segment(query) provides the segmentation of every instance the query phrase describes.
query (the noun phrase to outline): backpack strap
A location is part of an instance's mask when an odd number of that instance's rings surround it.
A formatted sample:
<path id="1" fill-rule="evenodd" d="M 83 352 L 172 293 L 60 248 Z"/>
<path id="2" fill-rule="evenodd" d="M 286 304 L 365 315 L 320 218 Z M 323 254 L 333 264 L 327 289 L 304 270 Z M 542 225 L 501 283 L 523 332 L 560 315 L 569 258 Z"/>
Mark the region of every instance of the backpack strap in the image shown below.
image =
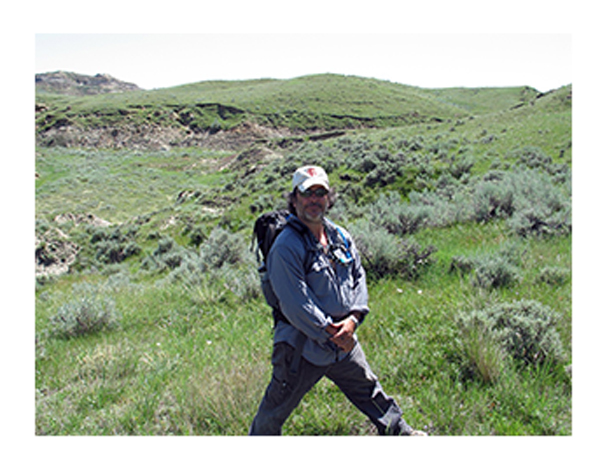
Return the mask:
<path id="1" fill-rule="evenodd" d="M 328 220 L 327 219 L 327 223 L 334 227 L 338 235 L 338 238 L 343 242 L 343 246 L 340 246 L 339 243 L 335 243 L 331 254 L 336 261 L 344 265 L 348 265 L 353 262 L 353 259 L 348 240 L 342 229 L 340 227 Z"/>
<path id="2" fill-rule="evenodd" d="M 295 231 L 301 237 L 305 250 L 304 265 L 304 269 L 306 273 L 309 270 L 311 257 L 310 253 L 314 253 L 317 249 L 313 241 L 314 238 L 307 226 L 303 224 L 300 220 L 290 214 L 287 218 L 286 223 L 286 227 L 289 227 Z"/>
<path id="3" fill-rule="evenodd" d="M 307 272 L 310 267 L 309 263 L 311 258 L 311 252 L 313 252 L 317 249 L 311 245 L 311 238 L 308 227 L 307 227 L 296 218 L 291 216 L 291 214 L 286 217 L 286 223 L 284 229 L 287 227 L 297 232 L 301 238 L 305 248 L 304 267 L 304 271 Z M 303 348 L 308 338 L 304 333 L 298 330 L 298 333 L 295 342 L 295 349 L 293 358 L 290 367 L 290 374 L 293 376 L 297 375 L 299 368 L 303 350 Z M 280 320 L 291 325 L 279 307 L 274 307 L 272 312 L 275 326 L 278 320 Z"/>

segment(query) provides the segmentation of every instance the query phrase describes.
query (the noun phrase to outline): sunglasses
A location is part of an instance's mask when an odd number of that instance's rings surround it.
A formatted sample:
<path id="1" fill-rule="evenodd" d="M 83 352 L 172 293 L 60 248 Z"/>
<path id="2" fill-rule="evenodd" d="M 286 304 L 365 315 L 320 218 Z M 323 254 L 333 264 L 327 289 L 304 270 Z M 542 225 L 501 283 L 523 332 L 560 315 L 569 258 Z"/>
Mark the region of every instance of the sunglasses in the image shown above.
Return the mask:
<path id="1" fill-rule="evenodd" d="M 303 192 L 299 190 L 298 191 L 301 196 L 305 198 L 308 198 L 314 195 L 320 198 L 325 196 L 328 195 L 329 191 L 324 188 L 320 187 L 318 188 L 313 190 L 309 189 Z"/>

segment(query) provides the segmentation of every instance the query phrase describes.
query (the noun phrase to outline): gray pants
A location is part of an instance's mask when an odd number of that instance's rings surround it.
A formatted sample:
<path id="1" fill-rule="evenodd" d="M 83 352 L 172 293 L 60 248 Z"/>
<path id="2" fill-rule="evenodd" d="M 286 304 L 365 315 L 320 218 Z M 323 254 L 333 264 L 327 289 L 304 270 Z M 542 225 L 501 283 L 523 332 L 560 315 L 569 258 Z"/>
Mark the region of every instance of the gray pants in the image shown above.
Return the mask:
<path id="1" fill-rule="evenodd" d="M 315 366 L 302 358 L 297 375 L 289 373 L 294 353 L 294 348 L 284 343 L 275 344 L 272 357 L 273 372 L 271 381 L 267 388 L 250 429 L 250 435 L 281 435 L 283 424 L 307 392 L 324 376 L 334 382 L 354 405 L 368 417 L 377 428 L 379 434 L 397 435 L 410 433 L 411 429 L 402 418 L 402 411 L 394 399 L 386 395 L 377 378 L 368 365 L 363 351 L 358 342 L 347 357 L 340 361 L 327 366 Z"/>

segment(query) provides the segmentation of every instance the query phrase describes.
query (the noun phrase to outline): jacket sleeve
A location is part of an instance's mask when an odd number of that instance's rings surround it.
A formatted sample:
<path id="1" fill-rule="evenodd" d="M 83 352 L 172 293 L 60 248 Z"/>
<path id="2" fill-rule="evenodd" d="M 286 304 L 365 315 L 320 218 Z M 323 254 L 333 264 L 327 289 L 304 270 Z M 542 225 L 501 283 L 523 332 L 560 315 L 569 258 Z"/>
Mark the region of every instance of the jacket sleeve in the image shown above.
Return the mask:
<path id="1" fill-rule="evenodd" d="M 368 290 L 366 282 L 366 273 L 362 265 L 360 255 L 350 235 L 346 232 L 347 239 L 349 239 L 349 248 L 354 261 L 352 266 L 353 270 L 354 285 L 354 299 L 351 305 L 351 311 L 356 311 L 361 313 L 362 316 L 361 323 L 369 312 L 368 301 L 369 299 L 368 294 Z"/>
<path id="2" fill-rule="evenodd" d="M 287 237 L 284 243 L 280 242 L 273 246 L 268 257 L 268 268 L 271 285 L 280 302 L 281 310 L 291 324 L 311 339 L 324 345 L 331 337 L 325 329 L 332 321 L 331 317 L 326 315 L 320 308 L 317 300 L 307 284 L 304 268 L 304 247 L 302 241 L 296 237 Z"/>

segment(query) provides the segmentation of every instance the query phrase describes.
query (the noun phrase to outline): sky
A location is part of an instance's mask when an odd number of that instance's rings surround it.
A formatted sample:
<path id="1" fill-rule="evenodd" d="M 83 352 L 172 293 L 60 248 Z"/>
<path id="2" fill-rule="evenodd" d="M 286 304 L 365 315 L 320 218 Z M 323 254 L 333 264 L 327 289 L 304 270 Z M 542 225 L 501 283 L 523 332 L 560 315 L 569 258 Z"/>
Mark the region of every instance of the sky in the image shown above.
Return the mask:
<path id="1" fill-rule="evenodd" d="M 281 33 L 218 33 L 178 34 L 168 33 L 150 34 L 136 33 L 124 34 L 102 33 L 37 33 L 35 37 L 35 73 L 61 70 L 90 75 L 105 73 L 124 81 L 134 83 L 143 89 L 155 89 L 208 80 L 241 80 L 261 78 L 287 79 L 310 74 L 332 73 L 368 77 L 425 88 L 530 86 L 544 92 L 572 83 L 572 35 L 565 33 L 501 33 L 495 34 L 473 33 L 458 34 L 450 33 L 397 34 L 387 33 L 334 34 L 310 33 L 285 34 Z"/>

